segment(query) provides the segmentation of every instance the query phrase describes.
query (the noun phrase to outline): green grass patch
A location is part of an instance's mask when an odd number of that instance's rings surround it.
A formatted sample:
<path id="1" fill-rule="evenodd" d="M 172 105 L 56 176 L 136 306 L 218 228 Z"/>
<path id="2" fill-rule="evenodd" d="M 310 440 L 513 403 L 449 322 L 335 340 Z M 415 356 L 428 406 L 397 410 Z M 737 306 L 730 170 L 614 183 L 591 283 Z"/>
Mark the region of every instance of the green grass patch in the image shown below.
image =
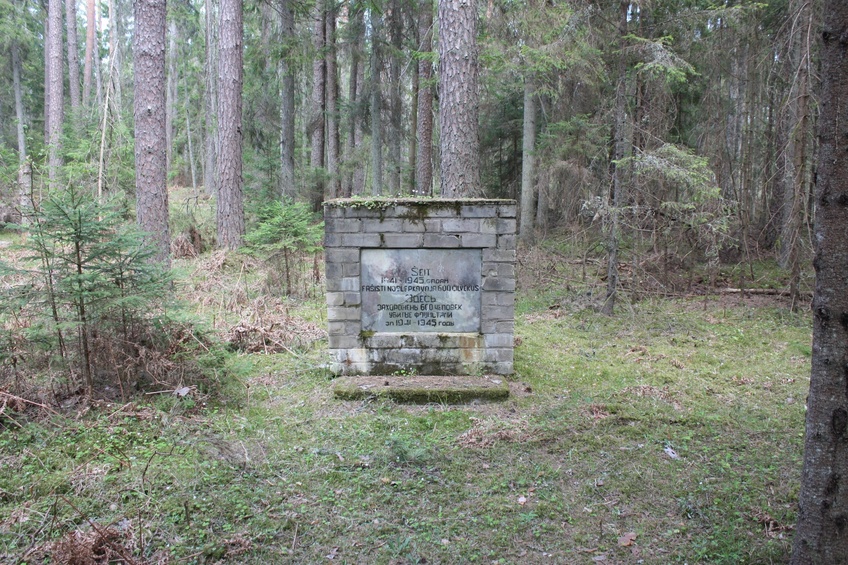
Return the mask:
<path id="1" fill-rule="evenodd" d="M 269 353 L 237 350 L 214 362 L 225 382 L 219 402 L 198 394 L 153 396 L 129 404 L 63 408 L 61 416 L 6 412 L 0 419 L 0 562 L 44 563 L 75 549 L 72 539 L 97 541 L 117 559 L 122 551 L 142 563 L 315 563 L 333 561 L 352 563 L 592 563 L 603 554 L 608 562 L 679 563 L 773 563 L 787 560 L 800 480 L 804 403 L 809 383 L 811 323 L 807 314 L 793 314 L 780 307 L 752 307 L 739 300 L 648 300 L 622 305 L 616 318 L 603 317 L 578 301 L 581 290 L 551 289 L 518 298 L 516 327 L 515 374 L 507 401 L 496 403 L 401 405 L 385 399 L 336 400 L 324 366 L 326 342 L 320 340 Z M 256 308 L 262 272 L 237 264 L 209 270 L 187 262 L 180 265 L 184 296 L 196 295 L 195 312 L 223 334 L 241 318 L 287 308 L 285 320 L 323 323 L 322 300 L 282 301 Z M 218 284 L 227 295 L 208 292 Z"/>

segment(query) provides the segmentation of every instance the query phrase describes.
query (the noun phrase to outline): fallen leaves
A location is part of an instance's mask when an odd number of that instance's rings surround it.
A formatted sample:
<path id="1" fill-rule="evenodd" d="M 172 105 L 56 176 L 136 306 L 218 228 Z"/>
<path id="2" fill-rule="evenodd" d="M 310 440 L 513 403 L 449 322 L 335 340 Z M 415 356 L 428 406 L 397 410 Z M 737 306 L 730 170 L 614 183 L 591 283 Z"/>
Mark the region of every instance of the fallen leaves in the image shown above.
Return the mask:
<path id="1" fill-rule="evenodd" d="M 608 410 L 606 405 L 598 404 L 592 404 L 587 407 L 589 417 L 590 417 L 594 420 L 602 420 L 610 416 L 610 412 Z"/>
<path id="2" fill-rule="evenodd" d="M 457 438 L 459 445 L 463 447 L 472 447 L 489 448 L 500 442 L 513 443 L 522 443 L 533 440 L 535 436 L 529 429 L 529 424 L 524 420 L 487 420 L 471 417 L 472 427 Z"/>
<path id="3" fill-rule="evenodd" d="M 636 532 L 629 532 L 624 534 L 618 538 L 618 545 L 624 547 L 628 547 L 633 545 L 637 537 Z"/>
<path id="4" fill-rule="evenodd" d="M 794 525 L 781 524 L 770 515 L 762 510 L 753 514 L 753 518 L 759 523 L 763 525 L 766 537 L 771 538 L 777 538 L 782 539 L 784 533 L 794 530 Z"/>

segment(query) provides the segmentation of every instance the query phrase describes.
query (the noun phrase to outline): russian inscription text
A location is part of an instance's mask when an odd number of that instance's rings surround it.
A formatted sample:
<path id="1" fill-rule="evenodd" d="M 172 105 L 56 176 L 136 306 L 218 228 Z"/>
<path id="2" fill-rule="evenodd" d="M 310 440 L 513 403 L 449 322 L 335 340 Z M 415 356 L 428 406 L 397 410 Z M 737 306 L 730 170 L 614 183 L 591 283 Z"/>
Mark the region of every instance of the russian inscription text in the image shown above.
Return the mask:
<path id="1" fill-rule="evenodd" d="M 481 263 L 482 253 L 480 249 L 361 249 L 361 283 L 362 331 L 409 333 L 407 332 L 478 332 L 480 328 Z"/>

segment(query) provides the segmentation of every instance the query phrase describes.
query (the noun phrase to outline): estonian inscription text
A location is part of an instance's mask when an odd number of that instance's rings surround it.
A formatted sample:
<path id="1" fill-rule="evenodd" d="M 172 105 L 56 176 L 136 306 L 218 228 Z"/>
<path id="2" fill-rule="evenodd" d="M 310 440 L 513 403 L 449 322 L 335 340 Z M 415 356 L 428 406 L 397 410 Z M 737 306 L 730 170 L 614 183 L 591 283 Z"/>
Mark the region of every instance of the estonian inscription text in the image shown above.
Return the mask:
<path id="1" fill-rule="evenodd" d="M 480 331 L 481 251 L 476 249 L 363 249 L 361 255 L 362 329 L 366 331 L 391 332 L 465 332 Z"/>

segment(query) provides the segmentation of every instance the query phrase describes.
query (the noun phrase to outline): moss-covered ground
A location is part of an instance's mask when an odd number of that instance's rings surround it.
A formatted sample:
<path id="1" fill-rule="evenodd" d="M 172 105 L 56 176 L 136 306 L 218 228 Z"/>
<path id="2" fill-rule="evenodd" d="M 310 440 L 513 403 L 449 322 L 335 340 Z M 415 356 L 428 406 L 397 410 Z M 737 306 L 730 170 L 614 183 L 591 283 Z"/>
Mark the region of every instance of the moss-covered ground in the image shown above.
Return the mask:
<path id="1" fill-rule="evenodd" d="M 0 561 L 7 563 L 291 563 L 734 563 L 782 563 L 788 556 L 799 484 L 805 399 L 809 383 L 811 324 L 807 312 L 791 313 L 785 303 L 737 296 L 629 300 L 625 293 L 613 318 L 598 314 L 577 281 L 581 266 L 558 265 L 573 281 L 520 289 L 517 308 L 515 368 L 509 400 L 494 403 L 405 405 L 386 400 L 337 401 L 325 369 L 325 339 L 292 339 L 286 349 L 244 348 L 229 354 L 218 396 L 150 394 L 120 402 L 56 407 L 53 412 L 6 405 L 0 419 Z M 268 277 L 229 259 L 231 267 L 198 268 L 206 258 L 176 262 L 180 290 L 213 327 L 230 328 L 247 319 L 261 332 L 264 315 L 284 310 L 293 327 L 324 323 L 320 286 L 309 298 L 271 303 L 245 281 L 267 284 Z"/>

